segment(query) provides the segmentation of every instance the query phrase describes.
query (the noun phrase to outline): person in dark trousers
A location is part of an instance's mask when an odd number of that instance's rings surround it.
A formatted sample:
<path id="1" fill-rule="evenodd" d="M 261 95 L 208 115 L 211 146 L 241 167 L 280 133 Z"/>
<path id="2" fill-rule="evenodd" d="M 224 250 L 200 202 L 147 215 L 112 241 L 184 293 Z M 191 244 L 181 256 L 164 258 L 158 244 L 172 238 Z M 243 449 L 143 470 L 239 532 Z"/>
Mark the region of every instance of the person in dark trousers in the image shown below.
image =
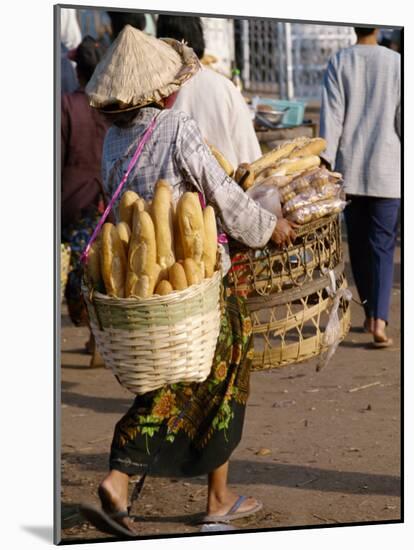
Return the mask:
<path id="1" fill-rule="evenodd" d="M 377 29 L 356 27 L 357 45 L 341 50 L 330 60 L 324 76 L 322 91 L 321 120 L 321 136 L 327 140 L 327 150 L 321 155 L 328 165 L 343 174 L 346 194 L 350 203 L 345 210 L 351 265 L 360 299 L 364 304 L 366 318 L 364 325 L 366 331 L 372 333 L 375 347 L 388 347 L 392 342 L 386 333 L 393 280 L 394 254 L 397 234 L 401 187 L 400 164 L 401 149 L 400 134 L 400 54 L 377 44 Z"/>

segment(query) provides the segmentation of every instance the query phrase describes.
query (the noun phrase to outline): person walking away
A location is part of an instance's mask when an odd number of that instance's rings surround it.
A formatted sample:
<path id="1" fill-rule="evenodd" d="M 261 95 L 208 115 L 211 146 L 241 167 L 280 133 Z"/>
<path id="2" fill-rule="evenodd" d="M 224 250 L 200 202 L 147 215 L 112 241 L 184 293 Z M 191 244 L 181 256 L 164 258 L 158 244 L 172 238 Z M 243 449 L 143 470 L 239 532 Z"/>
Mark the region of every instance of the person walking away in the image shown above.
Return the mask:
<path id="1" fill-rule="evenodd" d="M 153 129 L 136 164 L 132 169 L 123 190 L 132 190 L 148 201 L 152 199 L 156 182 L 162 179 L 169 182 L 175 204 L 186 191 L 198 192 L 215 210 L 229 235 L 251 247 L 262 247 L 271 239 L 282 243 L 295 238 L 294 230 L 286 219 L 278 219 L 247 196 L 236 182 L 227 176 L 205 143 L 196 122 L 185 113 L 171 109 L 177 92 L 188 84 L 200 68 L 199 60 L 190 48 L 174 40 L 159 40 L 127 25 L 112 45 L 97 68 L 86 90 L 92 106 L 109 114 L 113 123 L 105 139 L 103 155 L 104 184 L 109 196 L 114 193 L 147 129 Z M 109 472 L 100 483 L 98 491 L 102 509 L 83 505 L 80 511 L 100 530 L 121 536 L 135 536 L 138 530 L 129 516 L 128 493 L 129 477 L 137 475 L 141 484 L 147 473 L 176 477 L 208 476 L 207 515 L 203 521 L 227 521 L 257 513 L 262 504 L 253 497 L 238 496 L 227 487 L 228 461 L 241 438 L 249 387 L 250 368 L 252 361 L 252 323 L 243 298 L 226 297 L 219 336 L 210 374 L 203 383 L 181 383 L 168 385 L 136 397 L 130 409 L 116 424 L 109 461 Z"/>
<path id="2" fill-rule="evenodd" d="M 208 67 L 203 67 L 179 92 L 173 108 L 188 114 L 196 121 L 206 141 L 216 147 L 231 164 L 235 168 L 244 162 L 251 163 L 261 156 L 261 149 L 254 128 L 250 112 L 241 93 L 230 80 Z M 159 15 L 157 22 L 157 38 L 169 37 L 179 41 L 184 40 L 195 52 L 199 60 L 204 57 L 205 45 L 201 17 Z"/>
<path id="3" fill-rule="evenodd" d="M 346 196 L 350 202 L 345 211 L 351 266 L 359 296 L 365 310 L 365 330 L 372 333 L 375 347 L 387 347 L 393 343 L 386 333 L 393 280 L 394 256 L 398 225 L 398 215 L 400 203 L 400 165 L 401 161 L 400 124 L 400 54 L 377 44 L 378 28 L 355 27 L 358 42 L 353 46 L 341 50 L 330 59 L 323 79 L 320 130 L 321 136 L 327 140 L 327 150 L 321 155 L 330 167 L 343 173 Z"/>
<path id="4" fill-rule="evenodd" d="M 77 76 L 80 84 L 76 92 L 62 95 L 61 112 L 61 228 L 62 240 L 71 246 L 71 268 L 65 294 L 70 316 L 73 323 L 78 326 L 87 324 L 86 310 L 82 300 L 80 287 L 81 273 L 79 262 L 81 253 L 103 210 L 103 190 L 101 176 L 101 164 L 103 141 L 109 125 L 103 115 L 90 107 L 84 88 L 104 53 L 103 45 L 87 35 L 78 47 L 70 51 L 68 55 L 76 64 Z M 88 351 L 93 352 L 93 340 L 87 345 Z"/>

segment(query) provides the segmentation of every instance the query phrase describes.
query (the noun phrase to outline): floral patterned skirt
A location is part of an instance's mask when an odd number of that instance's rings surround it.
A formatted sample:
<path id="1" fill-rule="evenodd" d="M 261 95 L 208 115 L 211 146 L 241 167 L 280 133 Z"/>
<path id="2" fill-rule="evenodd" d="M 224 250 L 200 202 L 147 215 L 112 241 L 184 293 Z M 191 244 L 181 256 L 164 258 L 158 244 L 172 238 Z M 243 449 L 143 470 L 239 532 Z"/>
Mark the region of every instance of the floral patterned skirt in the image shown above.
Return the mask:
<path id="1" fill-rule="evenodd" d="M 250 370 L 253 354 L 252 324 L 243 298 L 231 296 L 226 299 L 225 312 L 222 316 L 220 332 L 210 375 L 203 383 L 174 384 L 137 397 L 130 409 L 116 425 L 110 454 L 110 469 L 115 469 L 130 475 L 140 475 L 147 471 L 154 474 L 176 477 L 195 476 L 208 473 L 226 462 L 241 439 L 246 404 L 249 391 Z"/>

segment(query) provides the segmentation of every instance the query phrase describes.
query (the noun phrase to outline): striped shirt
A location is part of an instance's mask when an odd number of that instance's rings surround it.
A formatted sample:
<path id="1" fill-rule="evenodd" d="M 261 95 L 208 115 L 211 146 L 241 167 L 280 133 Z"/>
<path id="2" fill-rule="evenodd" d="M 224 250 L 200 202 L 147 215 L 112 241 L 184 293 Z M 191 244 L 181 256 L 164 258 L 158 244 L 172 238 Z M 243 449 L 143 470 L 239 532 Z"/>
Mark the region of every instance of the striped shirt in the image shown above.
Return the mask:
<path id="1" fill-rule="evenodd" d="M 229 177 L 220 166 L 204 141 L 197 125 L 193 119 L 184 113 L 171 110 L 160 111 L 155 108 L 147 107 L 140 110 L 132 126 L 125 128 L 113 126 L 108 130 L 104 143 L 102 164 L 104 185 L 109 196 L 114 193 L 143 134 L 153 118 L 158 113 L 153 133 L 145 145 L 137 162 L 122 190 L 133 190 L 146 200 L 152 200 L 155 184 L 160 179 L 167 180 L 172 187 L 174 202 L 186 191 L 198 191 L 203 195 L 205 202 L 214 208 L 221 227 L 228 235 L 252 248 L 261 248 L 269 241 L 276 224 L 276 217 L 247 196 L 237 183 Z M 224 261 L 228 265 L 228 257 Z"/>

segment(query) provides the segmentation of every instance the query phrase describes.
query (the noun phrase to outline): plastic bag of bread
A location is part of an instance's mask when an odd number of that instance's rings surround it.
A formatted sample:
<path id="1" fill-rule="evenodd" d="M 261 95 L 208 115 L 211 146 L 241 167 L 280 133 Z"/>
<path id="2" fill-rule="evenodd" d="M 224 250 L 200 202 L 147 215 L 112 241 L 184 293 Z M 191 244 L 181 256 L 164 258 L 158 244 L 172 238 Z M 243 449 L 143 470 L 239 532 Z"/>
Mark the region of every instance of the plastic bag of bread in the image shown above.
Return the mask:
<path id="1" fill-rule="evenodd" d="M 285 215 L 292 212 L 297 209 L 318 201 L 318 194 L 313 187 L 309 187 L 308 189 L 296 195 L 285 203 L 283 207 L 283 212 Z"/>
<path id="2" fill-rule="evenodd" d="M 280 192 L 277 186 L 270 184 L 261 183 L 263 184 L 252 187 L 245 193 L 262 207 L 267 210 L 273 214 L 278 218 L 282 218 L 282 209 L 281 205 Z"/>
<path id="3" fill-rule="evenodd" d="M 291 184 L 292 190 L 296 193 L 300 193 L 309 189 L 310 187 L 309 181 L 304 177 L 299 177 L 295 179 L 291 182 Z"/>
<path id="4" fill-rule="evenodd" d="M 337 198 L 321 201 L 303 206 L 287 214 L 286 218 L 298 224 L 305 224 L 328 215 L 341 212 L 346 207 L 346 201 Z"/>
<path id="5" fill-rule="evenodd" d="M 317 191 L 314 187 L 309 186 L 306 190 L 298 194 L 284 204 L 283 211 L 285 215 L 297 209 L 313 203 L 328 199 L 339 197 L 342 187 L 338 184 L 331 183 L 327 182 L 322 188 Z"/>
<path id="6" fill-rule="evenodd" d="M 289 201 L 296 196 L 296 193 L 291 184 L 288 184 L 280 190 L 280 197 L 281 201 L 283 204 Z"/>

